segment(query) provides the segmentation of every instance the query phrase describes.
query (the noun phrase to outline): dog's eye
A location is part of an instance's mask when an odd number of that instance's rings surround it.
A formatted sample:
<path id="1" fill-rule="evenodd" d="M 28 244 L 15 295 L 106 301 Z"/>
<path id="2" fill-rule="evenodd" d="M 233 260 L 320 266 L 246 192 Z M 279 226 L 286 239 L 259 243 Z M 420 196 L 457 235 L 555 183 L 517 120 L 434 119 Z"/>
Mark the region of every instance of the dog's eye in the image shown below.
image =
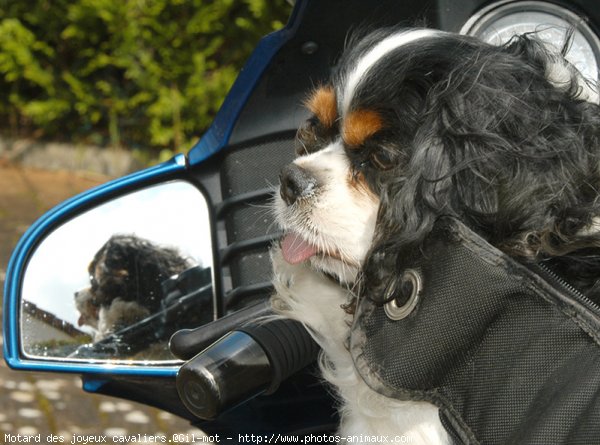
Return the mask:
<path id="1" fill-rule="evenodd" d="M 388 170 L 392 168 L 394 163 L 394 158 L 392 155 L 392 153 L 386 150 L 378 150 L 373 152 L 370 156 L 370 160 L 375 167 L 381 170 Z"/>
<path id="2" fill-rule="evenodd" d="M 335 133 L 335 127 L 330 128 L 324 126 L 317 116 L 312 116 L 299 128 L 296 134 L 295 147 L 296 155 L 301 156 L 315 152 L 324 147 L 333 137 Z"/>
<path id="3" fill-rule="evenodd" d="M 302 156 L 310 153 L 312 148 L 316 143 L 317 139 L 315 133 L 312 129 L 312 125 L 308 122 L 306 124 L 298 129 L 295 140 L 295 151 L 297 156 Z"/>

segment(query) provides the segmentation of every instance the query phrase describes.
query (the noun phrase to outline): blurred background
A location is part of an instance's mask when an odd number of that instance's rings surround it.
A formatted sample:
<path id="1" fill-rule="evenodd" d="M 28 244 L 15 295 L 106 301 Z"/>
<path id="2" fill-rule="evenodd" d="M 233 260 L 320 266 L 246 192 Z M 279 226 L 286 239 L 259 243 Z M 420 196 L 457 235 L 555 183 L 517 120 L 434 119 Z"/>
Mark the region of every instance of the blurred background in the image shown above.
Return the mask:
<path id="1" fill-rule="evenodd" d="M 168 159 L 176 153 L 187 152 L 208 127 L 240 69 L 261 37 L 284 26 L 292 7 L 283 0 L 0 0 L 0 284 L 3 288 L 8 259 L 19 238 L 36 218 L 65 199 L 108 180 Z M 122 400 L 83 393 L 79 377 L 10 371 L 2 360 L 0 364 L 0 444 L 6 434 L 41 435 L 62 435 L 68 443 L 74 434 L 169 434 L 193 431 L 187 422 L 163 412 Z"/>

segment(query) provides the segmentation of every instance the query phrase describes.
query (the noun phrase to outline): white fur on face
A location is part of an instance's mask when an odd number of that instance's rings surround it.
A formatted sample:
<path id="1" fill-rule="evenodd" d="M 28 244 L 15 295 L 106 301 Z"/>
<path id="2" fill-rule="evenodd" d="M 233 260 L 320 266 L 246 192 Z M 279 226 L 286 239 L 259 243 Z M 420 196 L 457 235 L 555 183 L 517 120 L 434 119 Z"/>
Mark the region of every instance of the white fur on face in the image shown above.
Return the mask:
<path id="1" fill-rule="evenodd" d="M 75 293 L 75 306 L 80 315 L 78 322 L 78 326 L 86 325 L 96 329 L 98 328 L 98 307 L 92 303 L 93 299 L 93 295 L 90 288 L 85 288 Z"/>
<path id="2" fill-rule="evenodd" d="M 297 233 L 305 240 L 318 248 L 319 254 L 310 259 L 311 265 L 317 269 L 335 275 L 343 282 L 350 283 L 354 281 L 370 247 L 374 232 L 377 212 L 379 204 L 378 198 L 366 189 L 353 186 L 351 182 L 351 167 L 341 142 L 337 141 L 320 151 L 297 158 L 294 163 L 304 169 L 317 178 L 319 185 L 310 195 L 300 198 L 293 204 L 289 206 L 277 195 L 275 206 L 276 219 L 284 231 Z"/>

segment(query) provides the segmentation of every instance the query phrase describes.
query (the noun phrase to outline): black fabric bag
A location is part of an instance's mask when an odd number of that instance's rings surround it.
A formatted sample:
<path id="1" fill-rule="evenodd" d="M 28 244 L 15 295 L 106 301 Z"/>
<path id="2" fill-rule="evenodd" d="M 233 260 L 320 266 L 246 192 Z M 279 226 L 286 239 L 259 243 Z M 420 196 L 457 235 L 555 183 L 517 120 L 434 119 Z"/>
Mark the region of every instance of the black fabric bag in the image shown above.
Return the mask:
<path id="1" fill-rule="evenodd" d="M 508 257 L 454 219 L 444 217 L 437 224 L 422 250 L 405 253 L 397 285 L 406 287 L 407 271 L 419 277 L 407 285 L 414 290 L 413 308 L 393 321 L 388 315 L 397 313 L 365 298 L 360 302 L 351 336 L 351 351 L 357 368 L 369 386 L 380 394 L 401 400 L 427 400 L 439 406 L 442 421 L 457 443 L 552 445 L 600 444 L 600 308 L 543 268 L 525 266 Z"/>

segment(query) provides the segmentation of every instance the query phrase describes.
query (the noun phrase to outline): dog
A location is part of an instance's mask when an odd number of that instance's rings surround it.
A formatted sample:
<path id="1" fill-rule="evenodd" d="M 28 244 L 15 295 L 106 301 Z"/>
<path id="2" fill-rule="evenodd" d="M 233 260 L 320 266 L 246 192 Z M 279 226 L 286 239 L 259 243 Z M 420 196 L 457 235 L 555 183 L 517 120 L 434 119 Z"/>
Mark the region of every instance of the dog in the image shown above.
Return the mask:
<path id="1" fill-rule="evenodd" d="M 435 406 L 427 402 L 401 401 L 378 395 L 366 385 L 357 372 L 346 345 L 357 299 L 370 298 L 382 305 L 386 286 L 395 272 L 400 250 L 421 245 L 439 216 L 455 217 L 503 252 L 526 263 L 555 258 L 557 267 L 588 296 L 599 301 L 600 251 L 600 196 L 600 113 L 597 90 L 561 55 L 546 48 L 533 34 L 516 36 L 503 46 L 493 46 L 472 37 L 428 29 L 384 29 L 350 40 L 328 83 L 318 86 L 305 101 L 311 116 L 297 132 L 297 159 L 281 170 L 279 193 L 274 196 L 273 212 L 285 236 L 272 249 L 275 292 L 270 301 L 277 314 L 302 321 L 322 348 L 320 365 L 323 376 L 334 388 L 340 401 L 340 436 L 405 436 L 407 443 L 440 444 L 452 443 Z"/>
<path id="2" fill-rule="evenodd" d="M 75 293 L 75 305 L 80 314 L 78 326 L 88 325 L 94 329 L 94 341 L 98 341 L 119 330 L 156 313 L 161 308 L 162 294 L 161 283 L 166 279 L 191 267 L 191 262 L 173 248 L 159 246 L 147 240 L 134 235 L 118 235 L 112 236 L 96 253 L 88 268 L 90 279 L 90 286 Z"/>

